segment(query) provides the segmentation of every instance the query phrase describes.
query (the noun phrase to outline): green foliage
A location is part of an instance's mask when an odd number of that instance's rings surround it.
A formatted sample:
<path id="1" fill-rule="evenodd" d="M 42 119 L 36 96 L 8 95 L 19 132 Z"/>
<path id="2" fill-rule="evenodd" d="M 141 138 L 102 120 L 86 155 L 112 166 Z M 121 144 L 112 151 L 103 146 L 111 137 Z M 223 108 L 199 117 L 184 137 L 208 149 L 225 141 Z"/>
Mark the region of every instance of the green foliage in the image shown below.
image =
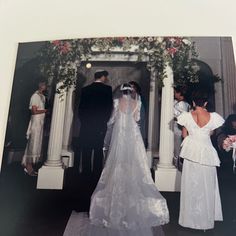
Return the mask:
<path id="1" fill-rule="evenodd" d="M 77 78 L 77 74 L 82 61 L 89 61 L 92 55 L 99 53 L 104 53 L 110 56 L 116 48 L 125 53 L 138 55 L 137 63 L 147 57 L 147 70 L 155 69 L 156 73 L 156 78 L 160 87 L 163 87 L 163 81 L 166 76 L 165 72 L 165 68 L 168 62 L 174 71 L 174 83 L 177 85 L 181 85 L 191 83 L 198 83 L 198 78 L 197 74 L 198 66 L 190 59 L 197 57 L 194 44 L 188 38 L 182 37 L 117 37 L 115 38 L 92 38 L 68 40 L 58 40 L 47 42 L 45 44 L 42 48 L 39 56 L 41 61 L 40 65 L 41 73 L 48 79 L 49 83 L 56 82 L 62 82 L 62 86 L 56 91 L 60 93 L 71 86 L 74 85 Z"/>

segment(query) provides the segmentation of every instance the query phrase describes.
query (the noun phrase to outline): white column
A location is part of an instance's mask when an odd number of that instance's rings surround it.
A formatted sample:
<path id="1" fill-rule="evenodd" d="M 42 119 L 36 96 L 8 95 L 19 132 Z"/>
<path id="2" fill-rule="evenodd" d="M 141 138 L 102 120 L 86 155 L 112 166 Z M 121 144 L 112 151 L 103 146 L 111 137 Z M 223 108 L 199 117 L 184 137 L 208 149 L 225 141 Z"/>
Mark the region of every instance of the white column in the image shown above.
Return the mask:
<path id="1" fill-rule="evenodd" d="M 160 191 L 180 191 L 180 181 L 181 173 L 175 168 L 173 164 L 174 148 L 174 144 L 173 121 L 174 115 L 173 109 L 174 105 L 173 78 L 173 72 L 170 66 L 168 64 L 166 67 L 166 73 L 167 77 L 164 80 L 164 86 L 162 89 L 161 112 L 160 136 L 159 159 L 159 161 L 155 175 L 155 181 L 157 186 Z"/>
<path id="2" fill-rule="evenodd" d="M 148 163 L 150 168 L 152 167 L 153 155 L 153 130 L 154 124 L 155 106 L 155 99 L 156 81 L 156 76 L 155 69 L 153 68 L 151 69 L 150 78 L 150 84 L 149 103 L 149 113 L 148 132 L 148 145 L 147 149 Z"/>
<path id="3" fill-rule="evenodd" d="M 71 148 L 72 134 L 72 127 L 74 111 L 73 107 L 74 101 L 74 94 L 75 86 L 71 86 L 73 87 L 70 87 L 67 93 L 66 100 L 65 115 L 64 126 L 63 135 L 62 150 L 62 154 L 61 152 L 62 159 L 66 167 L 73 167 L 74 161 L 74 153 Z M 68 160 L 67 162 L 64 160 Z"/>
<path id="4" fill-rule="evenodd" d="M 55 94 L 54 101 L 52 118 L 50 132 L 48 150 L 48 154 L 47 159 L 43 166 L 39 170 L 38 174 L 37 189 L 63 189 L 64 173 L 64 167 L 61 158 L 62 148 L 63 132 L 64 122 L 66 98 L 66 91 L 62 94 Z M 58 82 L 57 87 L 61 86 Z"/>

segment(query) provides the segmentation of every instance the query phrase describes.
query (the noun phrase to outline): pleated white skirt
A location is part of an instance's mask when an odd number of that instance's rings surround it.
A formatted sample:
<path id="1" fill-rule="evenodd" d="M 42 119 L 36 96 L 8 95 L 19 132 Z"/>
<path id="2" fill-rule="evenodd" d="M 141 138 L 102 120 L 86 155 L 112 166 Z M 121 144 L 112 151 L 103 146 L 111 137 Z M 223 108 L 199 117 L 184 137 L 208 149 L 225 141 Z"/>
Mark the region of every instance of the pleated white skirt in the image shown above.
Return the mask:
<path id="1" fill-rule="evenodd" d="M 180 207 L 179 224 L 185 227 L 196 229 L 202 229 L 204 230 L 214 228 L 214 221 L 223 221 L 221 203 L 218 184 L 218 180 L 217 176 L 216 167 L 203 165 L 185 159 L 184 161 L 182 175 L 181 186 Z"/>

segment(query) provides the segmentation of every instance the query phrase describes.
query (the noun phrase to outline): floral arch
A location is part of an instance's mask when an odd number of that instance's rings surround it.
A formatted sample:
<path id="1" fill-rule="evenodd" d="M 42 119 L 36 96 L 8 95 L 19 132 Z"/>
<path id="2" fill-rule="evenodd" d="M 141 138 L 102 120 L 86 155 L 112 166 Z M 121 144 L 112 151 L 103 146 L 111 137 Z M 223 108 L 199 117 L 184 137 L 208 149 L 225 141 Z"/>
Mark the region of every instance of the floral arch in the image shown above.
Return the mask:
<path id="1" fill-rule="evenodd" d="M 112 57 L 119 54 L 138 62 L 145 61 L 148 70 L 150 70 L 151 77 L 150 84 L 153 88 L 162 87 L 161 99 L 160 120 L 160 128 L 159 167 L 157 174 L 159 189 L 165 191 L 179 191 L 179 187 L 180 179 L 179 174 L 172 164 L 173 156 L 173 133 L 170 127 L 173 119 L 173 83 L 176 85 L 184 85 L 198 82 L 198 65 L 191 59 L 197 57 L 194 44 L 188 38 L 182 37 L 120 37 L 116 38 L 90 38 L 67 40 L 58 40 L 46 42 L 39 52 L 40 66 L 41 72 L 48 80 L 49 84 L 53 82 L 57 85 L 57 92 L 54 97 L 54 101 L 50 134 L 47 160 L 39 172 L 37 188 L 50 188 L 59 189 L 63 188 L 64 169 L 62 163 L 63 157 L 69 157 L 68 166 L 73 167 L 73 150 L 70 149 L 70 132 L 72 125 L 74 111 L 72 102 L 73 92 L 82 63 L 91 61 L 93 57 L 101 55 L 106 57 L 109 62 L 109 56 Z M 149 101 L 152 101 L 152 106 L 149 106 L 148 140 L 147 156 L 150 164 L 154 154 L 153 142 L 154 130 L 153 125 L 155 120 L 156 106 L 155 108 L 156 96 L 155 89 L 152 89 L 149 96 Z"/>
<path id="2" fill-rule="evenodd" d="M 198 82 L 197 72 L 198 68 L 192 58 L 196 58 L 197 54 L 195 48 L 194 43 L 185 37 L 115 37 L 113 38 L 89 38 L 66 40 L 60 40 L 48 41 L 41 49 L 39 54 L 40 62 L 41 60 L 40 67 L 41 73 L 47 78 L 49 83 L 53 81 L 58 82 L 62 82 L 57 91 L 59 93 L 75 84 L 78 72 L 82 62 L 89 61 L 92 56 L 99 53 L 105 53 L 108 57 L 113 51 L 122 52 L 131 55 L 137 55 L 137 62 L 142 61 L 143 57 L 147 58 L 147 69 L 155 68 L 156 74 L 156 78 L 160 87 L 163 87 L 163 81 L 166 76 L 165 71 L 167 64 L 171 65 L 174 75 L 174 85 L 184 85 L 190 83 L 194 83 Z"/>

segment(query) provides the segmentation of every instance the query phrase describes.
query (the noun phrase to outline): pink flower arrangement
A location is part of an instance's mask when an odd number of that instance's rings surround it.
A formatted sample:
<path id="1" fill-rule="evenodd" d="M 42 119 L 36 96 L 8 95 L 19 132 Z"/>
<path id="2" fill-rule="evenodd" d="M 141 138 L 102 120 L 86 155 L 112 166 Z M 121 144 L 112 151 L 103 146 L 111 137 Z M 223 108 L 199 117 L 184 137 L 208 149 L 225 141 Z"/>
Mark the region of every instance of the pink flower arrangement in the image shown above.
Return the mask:
<path id="1" fill-rule="evenodd" d="M 71 49 L 71 44 L 69 42 L 65 42 L 61 45 L 60 50 L 62 54 L 64 54 L 68 53 Z"/>
<path id="2" fill-rule="evenodd" d="M 177 46 L 180 46 L 182 43 L 182 38 L 178 37 L 175 37 L 175 42 Z"/>
<path id="3" fill-rule="evenodd" d="M 121 43 L 123 43 L 125 41 L 125 37 L 118 37 L 117 40 Z"/>
<path id="4" fill-rule="evenodd" d="M 182 45 L 185 45 L 184 40 L 183 42 L 184 39 L 180 37 L 164 37 L 164 41 L 166 42 L 166 49 L 168 54 L 173 58 L 178 51 L 181 50 Z"/>
<path id="5" fill-rule="evenodd" d="M 229 151 L 234 148 L 236 148 L 236 135 L 229 135 L 223 142 L 223 148 L 225 151 Z"/>
<path id="6" fill-rule="evenodd" d="M 55 40 L 51 42 L 53 43 L 52 44 L 57 48 L 58 48 L 60 53 L 63 54 L 64 54 L 68 53 L 71 49 L 71 44 L 67 41 L 64 42 L 60 40 Z"/>
<path id="7" fill-rule="evenodd" d="M 62 43 L 61 42 L 60 40 L 56 40 L 52 41 L 52 44 L 56 46 L 58 46 Z"/>
<path id="8" fill-rule="evenodd" d="M 176 52 L 178 51 L 177 48 L 173 47 L 171 48 L 167 48 L 168 53 L 173 57 Z"/>

